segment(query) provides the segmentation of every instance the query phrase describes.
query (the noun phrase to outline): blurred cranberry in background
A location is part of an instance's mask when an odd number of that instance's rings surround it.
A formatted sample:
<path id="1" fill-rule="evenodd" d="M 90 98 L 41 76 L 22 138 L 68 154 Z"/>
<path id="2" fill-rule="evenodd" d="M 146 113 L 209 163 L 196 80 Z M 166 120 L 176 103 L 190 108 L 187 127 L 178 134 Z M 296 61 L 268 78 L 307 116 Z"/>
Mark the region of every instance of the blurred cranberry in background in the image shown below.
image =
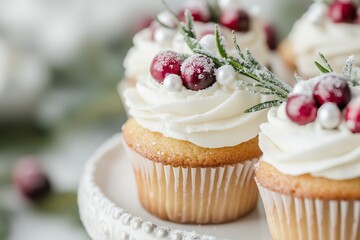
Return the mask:
<path id="1" fill-rule="evenodd" d="M 13 172 L 13 179 L 14 185 L 21 195 L 22 195 L 27 199 L 31 201 L 38 201 L 43 199 L 50 194 L 51 190 L 51 184 L 46 174 L 43 170 L 38 160 L 34 157 L 25 157 L 18 162 L 15 166 Z"/>
<path id="2" fill-rule="evenodd" d="M 264 23 L 264 30 L 266 37 L 266 39 L 268 46 L 271 50 L 275 50 L 277 48 L 278 42 L 277 32 L 273 24 L 269 23 Z"/>

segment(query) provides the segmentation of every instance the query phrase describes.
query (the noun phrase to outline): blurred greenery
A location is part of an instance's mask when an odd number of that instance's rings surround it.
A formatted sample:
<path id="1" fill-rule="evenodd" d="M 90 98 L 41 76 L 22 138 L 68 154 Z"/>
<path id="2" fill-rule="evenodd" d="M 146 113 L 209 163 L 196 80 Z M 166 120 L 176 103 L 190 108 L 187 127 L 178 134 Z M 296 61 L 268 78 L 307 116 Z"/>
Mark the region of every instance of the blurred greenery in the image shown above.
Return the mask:
<path id="1" fill-rule="evenodd" d="M 0 206 L 0 240 L 5 240 L 9 232 L 10 228 L 10 215 L 9 211 L 5 209 L 5 208 Z"/>
<path id="2" fill-rule="evenodd" d="M 39 211 L 40 212 L 48 214 L 54 214 L 60 216 L 66 217 L 67 218 L 74 223 L 80 225 L 78 226 L 82 226 L 81 224 L 77 203 L 77 193 L 75 192 L 63 192 L 59 193 L 54 193 L 49 196 L 42 201 L 39 202 L 34 205 L 35 209 Z"/>
<path id="3" fill-rule="evenodd" d="M 100 46 L 90 42 L 85 48 L 87 50 L 72 64 L 65 68 L 59 69 L 52 69 L 51 82 L 39 106 L 39 110 L 34 118 L 29 121 L 23 121 L 0 123 L 0 240 L 5 240 L 9 233 L 11 221 L 11 213 L 4 204 L 3 190 L 11 187 L 10 175 L 12 167 L 16 160 L 25 155 L 36 155 L 58 144 L 57 140 L 67 134 L 77 132 L 86 131 L 90 128 L 102 128 L 107 129 L 112 126 L 114 133 L 120 130 L 121 124 L 126 118 L 117 89 L 117 84 L 123 78 L 124 69 L 122 64 L 124 56 L 131 45 L 131 35 L 126 35 L 121 39 L 105 46 Z M 30 205 L 36 212 L 64 218 L 82 228 L 78 210 L 76 188 L 74 191 L 62 192 L 56 192 L 40 202 Z"/>

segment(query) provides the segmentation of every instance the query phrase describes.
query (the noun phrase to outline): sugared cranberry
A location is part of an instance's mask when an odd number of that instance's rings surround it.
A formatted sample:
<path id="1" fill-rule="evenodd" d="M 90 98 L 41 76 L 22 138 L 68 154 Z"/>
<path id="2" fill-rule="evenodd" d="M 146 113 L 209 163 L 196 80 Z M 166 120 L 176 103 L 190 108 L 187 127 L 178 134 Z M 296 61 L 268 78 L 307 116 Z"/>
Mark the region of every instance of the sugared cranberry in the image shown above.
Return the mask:
<path id="1" fill-rule="evenodd" d="M 338 75 L 333 73 L 329 73 L 322 76 L 320 81 L 315 85 L 314 91 L 313 95 L 319 107 L 320 106 L 327 102 L 331 102 L 337 104 L 340 109 L 343 109 L 351 99 L 351 92 L 347 80 L 342 77 Z"/>
<path id="2" fill-rule="evenodd" d="M 232 30 L 238 31 L 241 32 L 247 32 L 250 28 L 250 18 L 248 14 L 243 10 L 226 10 L 221 13 L 220 20 L 219 22 L 224 26 Z"/>
<path id="3" fill-rule="evenodd" d="M 288 117 L 294 122 L 300 125 L 304 125 L 312 122 L 316 119 L 317 111 L 317 107 L 315 101 L 312 97 L 308 95 L 303 95 L 297 94 L 289 97 L 287 101 L 286 108 L 286 112 Z"/>
<path id="4" fill-rule="evenodd" d="M 207 9 L 202 9 L 193 7 L 192 9 L 191 7 L 187 9 L 190 11 L 190 12 L 192 16 L 194 21 L 203 22 L 209 22 L 210 20 L 210 15 Z M 185 9 L 180 12 L 179 17 L 181 21 L 185 22 L 185 11 L 186 11 Z"/>
<path id="5" fill-rule="evenodd" d="M 275 29 L 274 26 L 268 23 L 265 23 L 264 26 L 263 26 L 266 37 L 266 41 L 268 46 L 271 50 L 275 50 L 277 47 L 278 42 L 277 39 L 277 34 Z"/>
<path id="6" fill-rule="evenodd" d="M 32 201 L 37 201 L 42 199 L 48 195 L 51 191 L 51 185 L 49 180 L 47 176 L 41 168 L 39 164 L 34 157 L 29 157 L 19 161 L 16 165 L 13 172 L 13 178 L 14 184 L 18 191 L 26 198 Z"/>
<path id="7" fill-rule="evenodd" d="M 152 62 L 150 67 L 150 71 L 151 75 L 157 82 L 162 83 L 167 75 L 172 74 L 181 75 L 181 64 L 182 64 L 184 60 L 181 55 L 173 51 L 162 51 L 155 56 Z"/>
<path id="8" fill-rule="evenodd" d="M 357 98 L 353 100 L 349 103 L 345 109 L 345 121 L 348 128 L 354 133 L 360 133 L 360 97 L 357 97 Z"/>
<path id="9" fill-rule="evenodd" d="M 187 88 L 193 90 L 199 90 L 204 89 L 212 85 L 216 82 L 215 70 L 215 66 L 213 61 L 209 58 L 201 55 L 194 55 L 186 60 L 185 60 L 181 68 L 181 76 L 183 81 L 183 85 Z"/>
<path id="10" fill-rule="evenodd" d="M 329 6 L 329 10 L 328 14 L 334 23 L 352 23 L 356 19 L 357 13 L 357 8 L 355 4 L 351 1 L 340 0 L 336 0 Z"/>

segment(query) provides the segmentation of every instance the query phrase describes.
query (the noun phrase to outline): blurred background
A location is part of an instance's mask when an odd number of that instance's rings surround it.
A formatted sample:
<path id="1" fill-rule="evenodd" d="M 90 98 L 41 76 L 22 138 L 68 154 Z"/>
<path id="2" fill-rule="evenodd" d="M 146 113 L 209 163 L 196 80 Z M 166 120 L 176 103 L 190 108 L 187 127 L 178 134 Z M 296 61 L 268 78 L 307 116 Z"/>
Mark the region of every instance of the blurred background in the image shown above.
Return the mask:
<path id="1" fill-rule="evenodd" d="M 123 59 L 130 46 L 133 34 L 151 21 L 153 15 L 163 9 L 160 1 L 129 0 L 0 0 L 0 240 L 25 240 L 60 239 L 75 240 L 88 238 L 80 223 L 76 202 L 76 191 L 84 164 L 98 146 L 120 130 L 126 118 L 116 87 L 118 83 L 123 77 Z M 251 6 L 254 11 L 259 11 L 266 21 L 275 25 L 279 39 L 286 35 L 295 20 L 304 12 L 311 1 L 283 0 L 242 0 L 243 4 Z M 52 194 L 43 201 L 36 201 L 37 197 L 24 193 L 25 185 L 30 181 L 36 181 L 30 175 L 38 172 L 52 189 Z M 168 0 L 169 4 L 176 9 L 181 5 L 182 1 Z"/>

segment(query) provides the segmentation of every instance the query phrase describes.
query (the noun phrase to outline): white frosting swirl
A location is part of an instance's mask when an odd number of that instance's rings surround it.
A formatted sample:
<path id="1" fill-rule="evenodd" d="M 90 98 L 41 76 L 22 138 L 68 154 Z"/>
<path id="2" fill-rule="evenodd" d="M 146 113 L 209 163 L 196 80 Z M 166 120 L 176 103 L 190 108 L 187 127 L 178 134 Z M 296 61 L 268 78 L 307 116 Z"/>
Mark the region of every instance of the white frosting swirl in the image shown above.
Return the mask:
<path id="1" fill-rule="evenodd" d="M 151 40 L 151 31 L 147 28 L 137 33 L 134 37 L 133 41 L 134 45 L 127 54 L 124 61 L 125 72 L 125 76 L 134 80 L 137 80 L 147 76 L 150 66 L 152 60 L 157 53 L 163 50 L 173 50 L 182 53 L 191 53 L 191 51 L 183 40 L 183 36 L 175 30 L 173 36 L 166 42 L 158 42 Z M 261 64 L 268 64 L 269 52 L 266 43 L 265 35 L 261 23 L 257 19 L 253 18 L 251 22 L 251 29 L 245 33 L 237 32 L 237 42 L 242 49 L 249 49 L 253 55 Z M 227 49 L 228 49 L 230 54 L 236 54 L 236 51 L 233 46 L 231 31 L 225 27 L 221 27 L 220 32 L 225 36 Z M 202 30 L 209 29 L 209 24 L 214 25 L 211 23 L 205 23 L 195 22 L 195 31 L 199 37 Z"/>
<path id="2" fill-rule="evenodd" d="M 342 180 L 360 177 L 360 134 L 353 134 L 346 126 L 344 120 L 336 130 L 327 130 L 322 127 L 318 120 L 306 125 L 299 125 L 293 122 L 287 117 L 286 110 L 286 103 L 284 103 L 278 108 L 272 108 L 268 113 L 268 122 L 261 125 L 261 132 L 259 136 L 259 145 L 263 153 L 263 161 L 267 162 L 275 167 L 284 174 L 295 175 L 310 174 L 317 177 L 324 177 L 329 179 Z M 313 85 L 317 82 L 317 78 L 310 80 L 309 84 Z"/>
<path id="3" fill-rule="evenodd" d="M 334 23 L 324 14 L 322 21 L 314 21 L 314 14 L 316 14 L 316 9 L 320 3 L 315 3 L 295 24 L 288 37 L 295 55 L 295 61 L 298 73 L 305 76 L 310 77 L 318 75 L 319 71 L 313 63 L 314 59 L 318 59 L 318 52 L 323 53 L 332 66 L 335 72 L 341 72 L 344 62 L 351 55 L 356 55 L 356 65 L 360 66 L 360 46 L 359 42 L 360 36 L 360 24 Z"/>
<path id="4" fill-rule="evenodd" d="M 229 86 L 222 86 L 217 82 L 210 87 L 199 91 L 194 91 L 183 88 L 178 92 L 170 92 L 165 89 L 164 86 L 151 79 L 147 78 L 138 81 L 136 87 L 127 89 L 124 94 L 126 102 L 130 109 L 130 113 L 141 126 L 151 131 L 162 133 L 164 136 L 171 137 L 176 139 L 189 141 L 201 147 L 216 148 L 234 146 L 251 139 L 257 136 L 259 132 L 259 125 L 266 120 L 266 111 L 261 111 L 247 114 L 243 111 L 267 99 L 244 90 L 239 90 L 235 82 Z"/>

